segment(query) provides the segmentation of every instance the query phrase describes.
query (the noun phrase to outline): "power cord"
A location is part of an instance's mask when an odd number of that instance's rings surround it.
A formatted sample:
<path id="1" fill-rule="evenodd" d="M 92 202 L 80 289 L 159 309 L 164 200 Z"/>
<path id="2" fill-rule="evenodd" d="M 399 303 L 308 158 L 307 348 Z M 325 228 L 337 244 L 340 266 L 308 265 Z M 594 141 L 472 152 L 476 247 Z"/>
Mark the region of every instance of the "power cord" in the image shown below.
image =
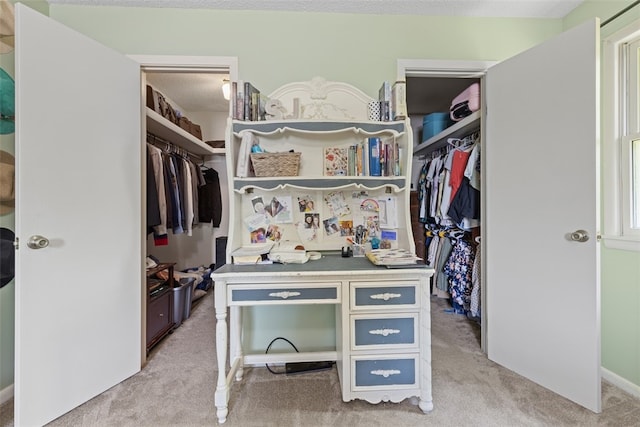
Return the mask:
<path id="1" fill-rule="evenodd" d="M 283 337 L 275 337 L 269 344 L 265 352 L 265 354 L 267 354 L 274 342 L 278 341 L 279 340 L 283 340 L 290 344 L 296 352 L 300 352 L 299 351 L 295 345 L 289 340 Z M 265 367 L 273 374 L 278 374 L 276 375 L 284 374 L 287 372 L 285 371 L 279 372 L 271 369 L 268 364 L 265 364 Z"/>

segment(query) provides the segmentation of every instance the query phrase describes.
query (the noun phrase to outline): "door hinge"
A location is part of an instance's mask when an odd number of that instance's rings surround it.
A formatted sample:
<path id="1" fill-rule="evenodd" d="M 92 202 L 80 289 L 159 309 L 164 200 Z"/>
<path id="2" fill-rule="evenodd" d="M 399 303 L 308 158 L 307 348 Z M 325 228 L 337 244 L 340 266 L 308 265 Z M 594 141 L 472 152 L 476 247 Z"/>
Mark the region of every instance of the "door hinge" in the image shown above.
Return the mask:
<path id="1" fill-rule="evenodd" d="M 15 237 L 15 239 L 13 243 L 15 250 L 18 250 L 19 248 L 19 238 L 17 237 Z"/>

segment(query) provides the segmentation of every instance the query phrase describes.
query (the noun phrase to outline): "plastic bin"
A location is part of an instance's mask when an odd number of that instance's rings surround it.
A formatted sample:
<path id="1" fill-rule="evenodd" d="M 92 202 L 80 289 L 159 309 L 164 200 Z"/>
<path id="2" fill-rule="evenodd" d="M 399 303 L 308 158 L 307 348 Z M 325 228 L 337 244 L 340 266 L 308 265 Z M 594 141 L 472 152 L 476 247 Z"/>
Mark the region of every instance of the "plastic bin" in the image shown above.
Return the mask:
<path id="1" fill-rule="evenodd" d="M 174 328 L 180 326 L 185 317 L 184 316 L 187 295 L 187 291 L 192 287 L 188 284 L 179 283 L 181 284 L 173 288 L 173 314 Z M 188 300 L 191 300 L 190 296 Z"/>
<path id="2" fill-rule="evenodd" d="M 423 121 L 422 140 L 423 142 L 436 135 L 444 130 L 452 124 L 454 123 L 450 118 L 449 112 L 436 112 L 424 116 Z"/>
<path id="3" fill-rule="evenodd" d="M 183 321 L 190 317 L 192 302 L 193 293 L 194 289 L 195 279 L 191 278 L 180 279 L 181 284 L 184 289 L 184 298 Z"/>

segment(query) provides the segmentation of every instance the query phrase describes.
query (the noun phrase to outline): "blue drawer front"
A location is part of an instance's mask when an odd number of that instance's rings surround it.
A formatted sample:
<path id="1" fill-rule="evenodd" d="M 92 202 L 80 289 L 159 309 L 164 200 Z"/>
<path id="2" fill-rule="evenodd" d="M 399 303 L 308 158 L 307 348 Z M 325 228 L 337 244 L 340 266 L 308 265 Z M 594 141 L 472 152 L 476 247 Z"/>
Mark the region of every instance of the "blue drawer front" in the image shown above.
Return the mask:
<path id="1" fill-rule="evenodd" d="M 416 303 L 416 286 L 399 286 L 397 287 L 390 287 L 368 288 L 364 287 L 355 289 L 355 302 L 356 306 L 387 305 L 412 305 Z"/>
<path id="2" fill-rule="evenodd" d="M 355 365 L 355 387 L 379 386 L 402 385 L 412 385 L 416 383 L 415 359 L 390 359 L 388 360 L 356 360 Z"/>
<path id="3" fill-rule="evenodd" d="M 326 288 L 285 288 L 263 289 L 232 289 L 232 301 L 280 301 L 303 300 L 328 299 L 337 299 L 337 288 L 328 287 Z"/>
<path id="4" fill-rule="evenodd" d="M 414 318 L 387 318 L 383 319 L 355 319 L 355 344 L 358 346 L 388 344 L 413 344 L 415 339 L 414 328 Z"/>

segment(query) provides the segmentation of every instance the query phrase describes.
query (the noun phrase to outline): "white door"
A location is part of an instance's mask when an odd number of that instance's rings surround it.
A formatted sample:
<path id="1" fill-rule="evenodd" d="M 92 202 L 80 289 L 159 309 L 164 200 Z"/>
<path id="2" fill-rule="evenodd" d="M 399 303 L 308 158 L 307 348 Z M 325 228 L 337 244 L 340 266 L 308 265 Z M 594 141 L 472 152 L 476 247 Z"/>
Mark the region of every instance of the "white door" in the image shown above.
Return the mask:
<path id="1" fill-rule="evenodd" d="M 590 21 L 534 48 L 489 68 L 486 79 L 486 131 L 483 150 L 485 161 L 483 168 L 485 211 L 483 225 L 486 295 L 487 351 L 490 359 L 596 412 L 600 412 L 600 308 L 598 222 L 598 210 L 599 58 L 599 30 L 597 21 Z M 590 237 L 586 242 L 571 241 L 571 232 L 584 229 Z"/>
<path id="2" fill-rule="evenodd" d="M 15 425 L 43 425 L 139 371 L 142 357 L 141 318 L 142 271 L 141 188 L 141 114 L 140 69 L 137 63 L 20 4 L 16 4 L 16 96 L 17 100 L 16 161 L 17 165 L 16 232 L 20 244 L 16 261 Z M 26 243 L 35 234 L 48 238 L 49 246 L 31 250 Z"/>

